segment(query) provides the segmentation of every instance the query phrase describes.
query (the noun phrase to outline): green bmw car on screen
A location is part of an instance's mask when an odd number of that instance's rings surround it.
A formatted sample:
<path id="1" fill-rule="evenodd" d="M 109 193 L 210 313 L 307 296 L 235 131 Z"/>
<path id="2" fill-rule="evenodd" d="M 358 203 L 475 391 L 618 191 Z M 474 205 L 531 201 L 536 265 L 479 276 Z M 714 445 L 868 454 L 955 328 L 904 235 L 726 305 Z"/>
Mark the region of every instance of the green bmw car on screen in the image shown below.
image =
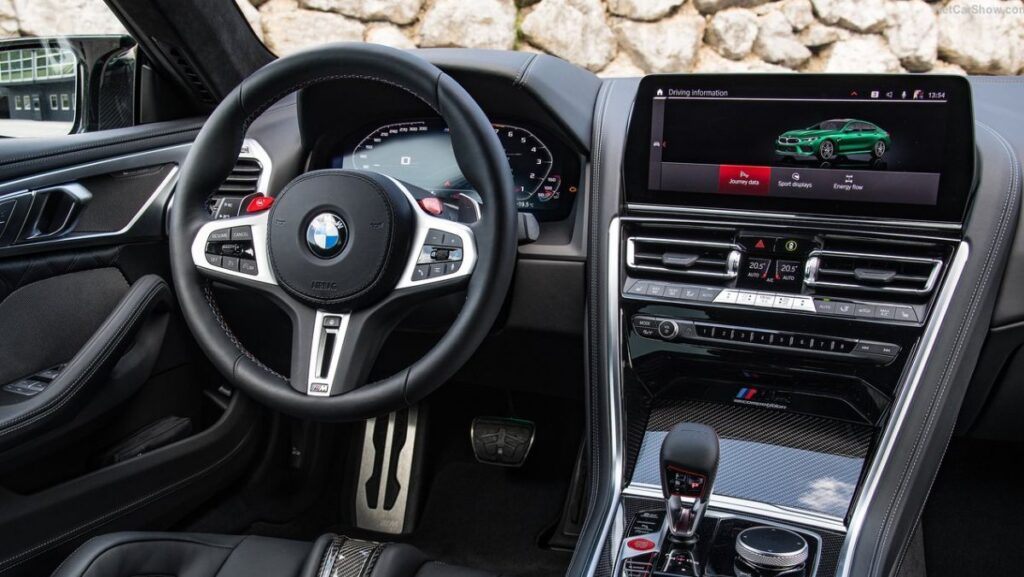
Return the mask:
<path id="1" fill-rule="evenodd" d="M 790 130 L 780 135 L 775 141 L 775 154 L 783 158 L 808 159 L 814 158 L 821 161 L 829 161 L 842 156 L 858 154 L 868 154 L 874 159 L 881 159 L 891 146 L 890 134 L 873 123 L 861 120 L 848 118 L 826 120 L 807 128 Z"/>

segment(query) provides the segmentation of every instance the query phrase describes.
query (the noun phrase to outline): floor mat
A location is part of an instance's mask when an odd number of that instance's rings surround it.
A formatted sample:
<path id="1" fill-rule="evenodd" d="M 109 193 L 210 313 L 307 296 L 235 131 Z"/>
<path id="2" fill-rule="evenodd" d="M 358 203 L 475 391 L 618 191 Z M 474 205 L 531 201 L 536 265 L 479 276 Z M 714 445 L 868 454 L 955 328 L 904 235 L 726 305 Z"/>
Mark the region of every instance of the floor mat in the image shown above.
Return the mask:
<path id="1" fill-rule="evenodd" d="M 426 495 L 418 525 L 409 541 L 432 556 L 445 562 L 488 570 L 510 576 L 552 577 L 564 575 L 572 553 L 548 549 L 541 544 L 545 535 L 558 521 L 565 499 L 582 431 L 582 405 L 579 401 L 522 393 L 510 394 L 504 391 L 480 387 L 454 386 L 439 392 L 430 407 L 428 444 L 429 452 Z M 476 416 L 514 417 L 533 421 L 536 426 L 535 441 L 523 467 L 511 468 L 478 463 L 473 456 L 469 425 Z"/>
<path id="2" fill-rule="evenodd" d="M 512 576 L 549 576 L 564 575 L 571 553 L 543 549 L 537 544 L 541 534 L 558 520 L 564 494 L 548 482 L 521 475 L 522 471 L 466 462 L 455 462 L 447 465 L 435 476 L 420 524 L 410 541 L 433 557 L 454 564 L 477 568 Z"/>
<path id="3" fill-rule="evenodd" d="M 1020 481 L 1019 464 L 1024 458 L 1024 444 L 967 441 L 955 441 L 948 452 L 932 491 L 923 519 L 927 571 L 928 577 L 961 577 L 967 575 L 1020 575 L 1024 562 L 1024 548 L 1018 545 L 1024 538 L 1024 488 Z"/>

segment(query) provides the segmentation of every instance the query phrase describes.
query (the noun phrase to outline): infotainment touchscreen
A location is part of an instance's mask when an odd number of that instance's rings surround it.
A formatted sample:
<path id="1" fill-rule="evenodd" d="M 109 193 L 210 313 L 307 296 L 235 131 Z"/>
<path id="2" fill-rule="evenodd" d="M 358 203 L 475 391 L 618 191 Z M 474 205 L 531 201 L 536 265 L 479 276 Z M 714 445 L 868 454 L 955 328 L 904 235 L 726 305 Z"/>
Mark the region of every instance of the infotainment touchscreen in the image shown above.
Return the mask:
<path id="1" fill-rule="evenodd" d="M 974 156 L 969 84 L 962 77 L 881 75 L 655 75 L 642 80 L 632 120 L 626 170 L 630 203 L 769 210 L 803 213 L 950 221 L 961 220 L 971 186 Z"/>

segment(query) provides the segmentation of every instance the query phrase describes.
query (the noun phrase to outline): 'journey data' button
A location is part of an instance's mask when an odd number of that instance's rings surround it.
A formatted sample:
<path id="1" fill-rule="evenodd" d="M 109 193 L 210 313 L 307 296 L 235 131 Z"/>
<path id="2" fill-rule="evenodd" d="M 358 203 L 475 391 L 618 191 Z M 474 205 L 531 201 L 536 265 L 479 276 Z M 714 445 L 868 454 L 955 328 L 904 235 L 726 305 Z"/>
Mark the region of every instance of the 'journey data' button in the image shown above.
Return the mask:
<path id="1" fill-rule="evenodd" d="M 726 193 L 756 195 L 766 195 L 770 192 L 771 178 L 771 167 L 736 165 L 721 165 L 719 171 L 719 185 L 718 189 L 720 193 Z"/>

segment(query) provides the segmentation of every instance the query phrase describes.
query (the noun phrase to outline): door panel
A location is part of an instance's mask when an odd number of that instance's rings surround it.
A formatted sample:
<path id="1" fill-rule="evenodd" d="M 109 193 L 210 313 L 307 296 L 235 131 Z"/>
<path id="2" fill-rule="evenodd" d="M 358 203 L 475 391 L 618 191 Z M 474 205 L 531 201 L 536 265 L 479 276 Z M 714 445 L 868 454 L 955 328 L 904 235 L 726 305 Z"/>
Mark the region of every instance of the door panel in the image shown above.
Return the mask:
<path id="1" fill-rule="evenodd" d="M 255 455 L 263 433 L 260 409 L 229 391 L 195 345 L 179 313 L 171 291 L 165 221 L 179 169 L 199 125 L 194 120 L 65 137 L 0 142 L 0 192 L 0 324 L 0 536 L 0 577 L 48 574 L 70 549 L 93 535 L 117 529 L 168 529 L 238 478 Z M 175 420 L 186 423 L 187 436 L 178 435 L 134 455 L 111 454 L 131 444 L 147 427 Z"/>

